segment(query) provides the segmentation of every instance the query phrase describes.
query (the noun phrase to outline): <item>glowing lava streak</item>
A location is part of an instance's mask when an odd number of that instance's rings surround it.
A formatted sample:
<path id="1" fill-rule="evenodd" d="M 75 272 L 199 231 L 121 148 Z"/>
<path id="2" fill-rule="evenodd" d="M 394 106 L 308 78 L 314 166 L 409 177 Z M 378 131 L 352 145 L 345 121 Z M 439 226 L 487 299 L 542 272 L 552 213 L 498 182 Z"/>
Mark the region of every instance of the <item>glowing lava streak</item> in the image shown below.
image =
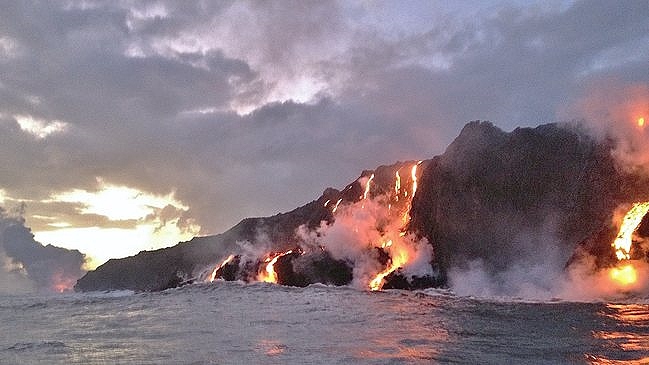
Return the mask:
<path id="1" fill-rule="evenodd" d="M 396 171 L 395 176 L 395 200 L 398 201 L 401 187 L 401 179 L 399 173 L 399 171 Z"/>
<path id="2" fill-rule="evenodd" d="M 638 117 L 637 123 L 639 127 L 644 127 L 645 123 L 645 119 L 644 117 L 640 117 L 639 119 Z"/>
<path id="3" fill-rule="evenodd" d="M 279 258 L 292 253 L 294 250 L 289 250 L 282 253 L 278 253 L 268 257 L 265 261 L 267 264 L 264 271 L 260 272 L 257 279 L 262 282 L 273 283 L 277 283 L 277 275 L 274 269 L 274 266 Z"/>
<path id="4" fill-rule="evenodd" d="M 630 259 L 630 255 L 629 255 L 632 243 L 632 235 L 637 229 L 645 215 L 649 212 L 649 202 L 645 202 L 643 203 L 634 203 L 632 208 L 628 211 L 624 217 L 617 237 L 611 246 L 615 248 L 616 256 L 618 260 Z"/>
<path id="5" fill-rule="evenodd" d="M 211 283 L 212 282 L 216 279 L 216 276 L 217 272 L 234 259 L 235 256 L 233 255 L 229 255 L 222 263 L 213 270 L 209 278 L 209 282 Z"/>
<path id="6" fill-rule="evenodd" d="M 417 169 L 418 165 L 422 163 L 422 161 L 419 161 L 418 163 L 413 166 L 411 171 L 412 185 L 412 189 L 411 200 L 414 196 L 417 190 L 417 175 L 416 177 Z"/>
<path id="7" fill-rule="evenodd" d="M 636 270 L 632 263 L 628 262 L 630 258 L 630 252 L 632 244 L 633 233 L 637 230 L 644 217 L 649 211 L 649 201 L 642 203 L 634 203 L 631 209 L 627 212 L 622 221 L 618 235 L 612 245 L 614 248 L 617 259 L 621 262 L 626 261 L 624 265 L 620 264 L 616 267 L 610 269 L 609 275 L 612 280 L 623 286 L 628 286 L 635 283 L 638 277 Z"/>
<path id="8" fill-rule="evenodd" d="M 375 176 L 376 175 L 372 174 L 366 183 L 365 190 L 363 196 L 363 200 L 367 199 L 368 196 L 370 191 L 370 185 Z"/>
<path id="9" fill-rule="evenodd" d="M 384 284 L 384 278 L 408 262 L 408 252 L 405 250 L 400 250 L 394 254 L 392 258 L 389 266 L 383 271 L 377 274 L 375 278 L 369 283 L 370 290 L 374 291 L 381 290 Z"/>
<path id="10" fill-rule="evenodd" d="M 335 213 L 336 212 L 338 208 L 340 203 L 341 203 L 343 199 L 341 197 L 336 203 L 333 209 L 332 208 L 332 213 Z"/>

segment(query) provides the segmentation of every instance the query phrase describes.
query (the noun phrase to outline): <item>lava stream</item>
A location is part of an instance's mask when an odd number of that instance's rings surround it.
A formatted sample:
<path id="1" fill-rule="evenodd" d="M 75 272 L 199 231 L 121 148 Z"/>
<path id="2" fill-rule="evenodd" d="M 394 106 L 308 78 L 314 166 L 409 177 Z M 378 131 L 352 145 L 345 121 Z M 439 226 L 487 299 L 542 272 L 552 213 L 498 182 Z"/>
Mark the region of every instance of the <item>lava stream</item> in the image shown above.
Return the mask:
<path id="1" fill-rule="evenodd" d="M 631 209 L 625 215 L 620 226 L 619 233 L 611 246 L 615 249 L 615 253 L 618 260 L 618 265 L 609 270 L 609 275 L 610 279 L 622 286 L 627 286 L 637 283 L 638 275 L 635 267 L 630 259 L 630 253 L 633 240 L 633 234 L 639 227 L 644 217 L 649 211 L 649 201 L 642 203 L 634 203 Z"/>
<path id="2" fill-rule="evenodd" d="M 264 270 L 259 273 L 257 279 L 258 281 L 270 283 L 277 283 L 277 275 L 274 269 L 274 266 L 279 258 L 289 254 L 293 253 L 293 250 L 287 250 L 289 251 L 271 254 L 263 261 L 268 264 L 266 264 Z"/>
<path id="3" fill-rule="evenodd" d="M 374 291 L 381 290 L 384 284 L 384 278 L 393 272 L 407 263 L 409 259 L 407 250 L 403 249 L 391 256 L 390 265 L 383 271 L 377 274 L 375 278 L 369 283 L 370 290 Z"/>
<path id="4" fill-rule="evenodd" d="M 401 227 L 398 228 L 398 238 L 388 240 L 380 245 L 381 248 L 389 251 L 390 257 L 390 261 L 388 267 L 384 270 L 378 273 L 369 283 L 369 287 L 372 291 L 381 290 L 384 284 L 385 277 L 408 263 L 409 259 L 409 251 L 405 236 L 406 234 L 405 230 L 410 218 L 410 212 L 412 200 L 417 190 L 417 166 L 423 162 L 419 161 L 411 167 L 411 172 L 412 186 L 411 193 L 407 195 L 407 188 L 404 192 L 404 195 L 408 200 L 401 219 Z M 401 180 L 398 171 L 395 174 L 395 191 L 397 199 L 401 188 Z M 397 232 L 386 232 L 387 235 Z M 369 191 L 369 181 L 366 190 Z"/>
<path id="5" fill-rule="evenodd" d="M 624 217 L 617 237 L 611 246 L 615 248 L 615 253 L 618 260 L 629 259 L 630 257 L 630 251 L 632 243 L 632 234 L 636 231 L 645 215 L 649 212 L 649 202 L 645 202 L 643 203 L 634 203 L 632 208 L 628 211 Z"/>
<path id="6" fill-rule="evenodd" d="M 233 255 L 229 255 L 220 265 L 215 267 L 210 276 L 208 279 L 210 283 L 214 281 L 216 278 L 216 276 L 217 272 L 234 259 L 235 256 Z"/>

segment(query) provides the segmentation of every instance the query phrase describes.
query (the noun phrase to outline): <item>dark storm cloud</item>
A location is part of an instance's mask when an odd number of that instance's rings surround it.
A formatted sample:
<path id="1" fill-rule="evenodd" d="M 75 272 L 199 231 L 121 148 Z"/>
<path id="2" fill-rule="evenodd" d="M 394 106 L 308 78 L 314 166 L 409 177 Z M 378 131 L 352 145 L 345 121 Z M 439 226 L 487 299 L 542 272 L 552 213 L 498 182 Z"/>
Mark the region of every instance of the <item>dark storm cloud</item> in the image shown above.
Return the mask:
<path id="1" fill-rule="evenodd" d="M 97 178 L 163 195 L 174 191 L 206 233 L 222 231 L 245 216 L 269 214 L 289 210 L 316 197 L 327 186 L 341 187 L 365 169 L 397 160 L 425 158 L 441 152 L 468 119 L 490 119 L 506 129 L 556 120 L 556 111 L 572 101 L 588 80 L 618 75 L 626 81 L 647 82 L 648 57 L 637 56 L 649 35 L 649 5 L 644 1 L 613 2 L 605 1 L 578 2 L 563 8 L 499 6 L 468 16 L 443 17 L 447 9 L 436 4 L 413 10 L 404 5 L 404 12 L 439 12 L 438 21 L 404 33 L 386 33 L 387 24 L 356 23 L 357 16 L 336 2 L 159 2 L 117 3 L 109 2 L 3 2 L 0 17 L 0 49 L 0 186 L 12 197 L 40 200 L 67 189 L 97 189 Z M 39 139 L 19 129 L 15 116 L 28 115 L 46 122 L 59 120 L 68 124 L 65 131 Z M 309 103 L 277 102 L 271 96 L 296 93 L 288 89 L 302 77 L 316 80 L 322 94 Z M 241 117 L 230 108 L 234 105 L 253 105 L 258 109 Z M 45 216 L 57 210 L 28 205 L 28 212 Z M 73 224 L 85 225 L 81 216 Z"/>

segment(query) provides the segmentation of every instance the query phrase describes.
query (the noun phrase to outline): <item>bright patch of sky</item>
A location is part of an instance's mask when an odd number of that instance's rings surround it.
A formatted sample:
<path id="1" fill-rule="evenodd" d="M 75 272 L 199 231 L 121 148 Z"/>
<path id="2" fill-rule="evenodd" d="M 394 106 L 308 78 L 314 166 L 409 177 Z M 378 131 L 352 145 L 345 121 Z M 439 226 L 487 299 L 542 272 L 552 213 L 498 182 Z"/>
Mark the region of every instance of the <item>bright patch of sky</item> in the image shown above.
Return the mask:
<path id="1" fill-rule="evenodd" d="M 143 250 L 152 250 L 172 246 L 180 242 L 190 240 L 198 231 L 189 231 L 183 232 L 170 222 L 161 228 L 154 222 L 147 222 L 137 225 L 136 229 L 127 229 L 94 227 L 78 228 L 70 227 L 54 230 L 38 232 L 34 232 L 35 239 L 39 242 L 69 249 L 78 249 L 87 255 L 89 261 L 86 265 L 86 269 L 93 269 L 112 258 L 120 258 L 134 255 Z"/>
<path id="2" fill-rule="evenodd" d="M 83 203 L 85 206 L 80 213 L 85 214 L 96 214 L 105 216 L 112 220 L 142 219 L 153 213 L 155 208 L 161 209 L 168 205 L 184 210 L 189 209 L 184 205 L 175 199 L 173 192 L 163 197 L 145 193 L 137 189 L 124 186 L 118 186 L 104 183 L 100 180 L 100 186 L 98 191 L 94 192 L 77 189 L 53 195 L 51 200 L 72 203 Z"/>
<path id="3" fill-rule="evenodd" d="M 67 123 L 57 120 L 47 121 L 39 119 L 36 119 L 29 115 L 16 115 L 15 118 L 21 129 L 37 138 L 42 139 L 47 137 L 52 134 L 62 132 L 67 128 Z"/>
<path id="4" fill-rule="evenodd" d="M 78 213 L 82 215 L 91 214 L 106 216 L 110 221 L 129 220 L 137 220 L 135 228 L 103 228 L 98 226 L 81 228 L 73 227 L 68 222 L 56 221 L 47 224 L 55 229 L 34 232 L 36 240 L 44 244 L 49 244 L 70 249 L 77 249 L 87 254 L 91 260 L 89 267 L 93 268 L 109 259 L 133 255 L 143 250 L 151 250 L 171 246 L 181 241 L 189 240 L 200 232 L 200 226 L 192 223 L 180 224 L 180 216 L 165 217 L 161 212 L 165 207 L 171 206 L 180 212 L 188 211 L 188 207 L 176 199 L 173 192 L 166 195 L 156 195 L 144 192 L 134 188 L 109 184 L 98 179 L 98 191 L 91 191 L 76 189 L 54 195 L 47 202 L 81 203 L 84 207 Z M 43 217 L 49 220 L 53 217 Z"/>

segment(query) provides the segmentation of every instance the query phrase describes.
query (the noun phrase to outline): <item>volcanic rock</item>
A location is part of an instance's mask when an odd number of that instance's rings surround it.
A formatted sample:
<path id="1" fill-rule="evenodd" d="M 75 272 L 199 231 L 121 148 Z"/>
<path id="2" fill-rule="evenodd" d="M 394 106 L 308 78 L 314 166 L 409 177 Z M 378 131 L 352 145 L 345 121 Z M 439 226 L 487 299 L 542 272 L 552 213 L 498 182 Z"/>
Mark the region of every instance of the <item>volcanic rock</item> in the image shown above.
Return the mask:
<path id="1" fill-rule="evenodd" d="M 463 267 L 478 259 L 490 272 L 505 270 L 512 262 L 524 263 L 540 258 L 549 247 L 568 262 L 575 252 L 602 257 L 602 265 L 610 254 L 611 222 L 612 213 L 620 204 L 642 199 L 649 200 L 649 180 L 619 168 L 611 155 L 613 141 L 598 142 L 573 124 L 548 124 L 533 128 L 520 128 L 508 133 L 487 122 L 476 121 L 468 123 L 443 154 L 421 163 L 418 190 L 412 201 L 408 230 L 426 239 L 433 245 L 432 271 L 439 274 L 434 277 L 406 277 L 400 270 L 387 276 L 385 288 L 409 289 L 445 285 L 447 271 L 453 267 Z M 334 220 L 331 209 L 324 206 L 341 200 L 343 204 L 358 201 L 365 192 L 358 179 L 340 190 L 328 188 L 320 198 L 290 212 L 266 218 L 247 218 L 223 234 L 196 238 L 173 247 L 150 252 L 142 252 L 132 257 L 109 261 L 79 280 L 75 288 L 82 291 L 111 289 L 158 290 L 175 285 L 180 277 L 191 277 L 230 254 L 239 252 L 238 241 L 247 241 L 253 246 L 272 244 L 271 250 L 284 251 L 299 246 L 301 239 L 295 229 L 302 225 L 313 231 L 322 221 L 330 223 Z M 280 283 L 301 286 L 316 282 L 339 285 L 352 282 L 351 263 L 334 260 L 325 252 L 302 255 L 291 255 L 278 259 L 276 270 Z M 394 189 L 394 172 L 417 161 L 409 161 L 381 167 L 361 174 L 365 179 L 374 174 L 371 197 Z M 246 270 L 258 271 L 259 263 L 249 263 Z"/>

